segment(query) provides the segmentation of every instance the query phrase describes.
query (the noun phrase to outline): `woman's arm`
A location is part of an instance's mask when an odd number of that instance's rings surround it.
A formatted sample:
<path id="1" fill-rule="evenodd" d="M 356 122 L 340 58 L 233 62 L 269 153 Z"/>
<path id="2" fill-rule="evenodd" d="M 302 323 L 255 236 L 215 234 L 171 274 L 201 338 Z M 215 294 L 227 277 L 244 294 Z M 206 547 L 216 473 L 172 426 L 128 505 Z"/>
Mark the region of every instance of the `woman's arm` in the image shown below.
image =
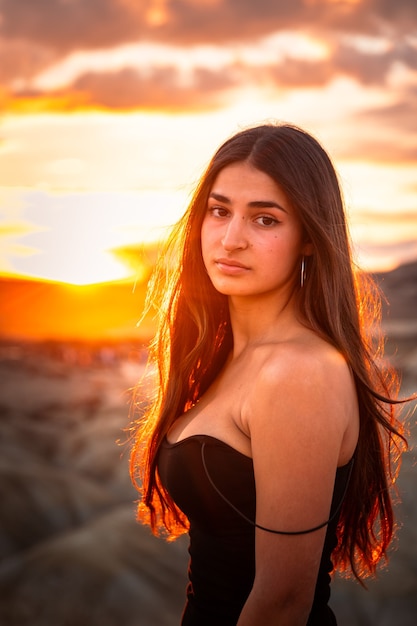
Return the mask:
<path id="1" fill-rule="evenodd" d="M 334 350 L 326 346 L 323 350 L 282 349 L 265 363 L 255 383 L 246 412 L 247 416 L 246 425 L 250 434 L 255 474 L 257 501 L 257 523 L 268 528 L 285 531 L 296 531 L 315 527 L 329 518 L 335 476 L 349 424 L 355 420 L 356 395 L 349 371 L 342 357 Z M 238 626 L 276 625 L 285 626 L 305 626 L 311 609 L 326 530 L 325 528 L 303 535 L 279 535 L 256 529 L 256 573 L 253 588 L 239 618 Z"/>

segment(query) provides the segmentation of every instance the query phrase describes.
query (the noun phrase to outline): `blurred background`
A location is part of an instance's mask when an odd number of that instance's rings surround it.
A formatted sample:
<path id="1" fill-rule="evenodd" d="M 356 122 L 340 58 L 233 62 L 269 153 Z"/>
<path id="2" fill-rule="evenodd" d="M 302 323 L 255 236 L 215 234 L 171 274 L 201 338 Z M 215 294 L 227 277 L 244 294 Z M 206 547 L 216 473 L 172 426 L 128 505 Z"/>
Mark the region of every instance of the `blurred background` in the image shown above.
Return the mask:
<path id="1" fill-rule="evenodd" d="M 356 261 L 375 276 L 385 295 L 383 318 L 389 356 L 403 375 L 403 395 L 417 390 L 417 6 L 414 0 L 257 0 L 0 0 L 0 626 L 174 626 L 179 623 L 186 577 L 186 540 L 167 545 L 135 522 L 135 495 L 128 476 L 128 443 L 132 390 L 143 374 L 147 343 L 153 332 L 152 319 L 145 319 L 138 328 L 148 279 L 167 229 L 183 213 L 196 180 L 221 141 L 241 128 L 272 119 L 296 123 L 312 133 L 329 149 L 344 188 Z M 411 438 L 398 483 L 402 502 L 398 508 L 400 528 L 389 566 L 367 592 L 354 583 L 336 580 L 332 600 L 341 626 L 414 626 L 417 615 L 417 529 L 415 417 L 410 417 Z"/>

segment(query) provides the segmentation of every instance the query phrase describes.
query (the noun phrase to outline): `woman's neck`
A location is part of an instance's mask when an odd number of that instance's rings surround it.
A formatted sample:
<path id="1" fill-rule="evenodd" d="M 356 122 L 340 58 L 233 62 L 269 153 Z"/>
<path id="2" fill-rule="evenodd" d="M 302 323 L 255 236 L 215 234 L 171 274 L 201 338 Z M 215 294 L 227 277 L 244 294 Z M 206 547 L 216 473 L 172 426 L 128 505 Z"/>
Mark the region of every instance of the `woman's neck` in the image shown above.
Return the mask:
<path id="1" fill-rule="evenodd" d="M 290 298 L 285 301 L 280 301 L 275 298 L 242 298 L 234 297 L 229 299 L 229 308 L 234 347 L 233 352 L 234 357 L 238 356 L 247 348 L 267 343 L 288 340 L 300 331 L 303 327 L 297 316 L 294 298 Z"/>

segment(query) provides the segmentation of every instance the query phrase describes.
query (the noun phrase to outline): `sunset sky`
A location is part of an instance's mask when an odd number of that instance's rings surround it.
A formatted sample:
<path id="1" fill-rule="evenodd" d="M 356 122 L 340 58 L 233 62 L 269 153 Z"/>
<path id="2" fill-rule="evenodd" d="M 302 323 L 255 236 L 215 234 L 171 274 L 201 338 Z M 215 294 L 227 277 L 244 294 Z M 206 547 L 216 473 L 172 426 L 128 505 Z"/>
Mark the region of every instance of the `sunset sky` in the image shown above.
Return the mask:
<path id="1" fill-rule="evenodd" d="M 296 123 L 313 133 L 329 151 L 342 178 L 358 262 L 368 270 L 386 269 L 417 258 L 417 1 L 409 0 L 151 0 L 0 0 L 0 274 L 30 276 L 83 284 L 140 275 L 140 258 L 130 253 L 137 245 L 146 254 L 147 245 L 162 237 L 166 228 L 183 212 L 193 186 L 213 152 L 224 139 L 242 127 L 270 119 Z"/>

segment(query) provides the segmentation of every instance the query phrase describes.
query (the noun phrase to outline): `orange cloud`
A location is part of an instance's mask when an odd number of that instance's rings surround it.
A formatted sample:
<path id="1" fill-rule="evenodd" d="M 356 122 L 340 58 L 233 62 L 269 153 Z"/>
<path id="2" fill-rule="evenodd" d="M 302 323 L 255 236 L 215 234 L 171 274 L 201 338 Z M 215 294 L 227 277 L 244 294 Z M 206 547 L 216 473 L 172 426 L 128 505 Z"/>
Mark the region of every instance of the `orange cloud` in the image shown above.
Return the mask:
<path id="1" fill-rule="evenodd" d="M 51 112 L 70 112 L 82 109 L 95 108 L 89 102 L 89 98 L 88 94 L 77 93 L 47 94 L 28 93 L 17 97 L 10 93 L 3 91 L 0 95 L 0 110 L 21 114 Z"/>
<path id="2" fill-rule="evenodd" d="M 277 90 L 323 86 L 342 74 L 364 85 L 385 85 L 392 68 L 400 64 L 414 73 L 417 67 L 417 48 L 413 36 L 417 19 L 417 5 L 414 0 L 375 0 L 371 3 L 359 0 L 311 0 L 307 2 L 278 3 L 274 0 L 186 0 L 174 3 L 163 0 L 97 0 L 62 2 L 54 0 L 2 0 L 0 12 L 0 80 L 4 88 L 0 97 L 1 109 L 22 113 L 42 111 L 71 111 L 87 109 L 125 110 L 154 108 L 166 111 L 191 111 L 215 108 L 224 102 L 230 88 L 240 85 L 257 87 L 261 82 Z M 220 65 L 216 71 L 196 64 L 185 83 L 169 57 L 165 66 L 153 66 L 152 62 L 133 59 L 122 68 L 101 72 L 86 65 L 68 85 L 40 90 L 34 88 L 36 76 L 76 51 L 107 51 L 129 43 L 163 43 L 168 46 L 188 48 L 192 57 L 192 46 L 208 43 L 219 48 L 258 41 L 271 35 L 290 30 L 312 36 L 326 43 L 329 53 L 325 59 L 287 55 L 263 66 L 240 61 Z M 374 50 L 357 47 L 354 40 L 367 36 L 371 40 L 384 40 L 386 49 Z"/>
<path id="3" fill-rule="evenodd" d="M 127 68 L 108 73 L 88 72 L 79 77 L 72 85 L 65 89 L 46 91 L 23 91 L 15 94 L 6 91 L 0 92 L 0 108 L 17 113 L 31 113 L 40 111 L 57 112 L 67 112 L 90 109 L 124 111 L 138 109 L 144 110 L 181 111 L 209 110 L 221 105 L 226 91 L 238 85 L 236 80 L 231 73 L 214 72 L 206 68 L 195 68 L 189 81 L 183 82 L 177 68 L 168 65 L 162 68 L 155 68 L 145 76 L 131 68 Z"/>
<path id="4" fill-rule="evenodd" d="M 175 3 L 164 0 L 147 0 L 140 2 L 133 0 L 77 0 L 69 2 L 58 2 L 54 0 L 2 0 L 0 34 L 5 42 L 24 42 L 28 45 L 44 47 L 60 57 L 76 50 L 103 49 L 131 42 L 145 41 L 164 42 L 169 44 L 184 45 L 207 42 L 220 45 L 232 41 L 246 41 L 288 29 L 327 34 L 355 33 L 375 35 L 379 34 L 413 32 L 417 14 L 417 6 L 414 0 L 397 0 L 391 3 L 384 0 L 374 0 L 370 3 L 363 0 L 311 0 L 307 2 L 277 2 L 273 0 L 259 0 L 255 3 L 251 0 L 185 0 Z"/>

